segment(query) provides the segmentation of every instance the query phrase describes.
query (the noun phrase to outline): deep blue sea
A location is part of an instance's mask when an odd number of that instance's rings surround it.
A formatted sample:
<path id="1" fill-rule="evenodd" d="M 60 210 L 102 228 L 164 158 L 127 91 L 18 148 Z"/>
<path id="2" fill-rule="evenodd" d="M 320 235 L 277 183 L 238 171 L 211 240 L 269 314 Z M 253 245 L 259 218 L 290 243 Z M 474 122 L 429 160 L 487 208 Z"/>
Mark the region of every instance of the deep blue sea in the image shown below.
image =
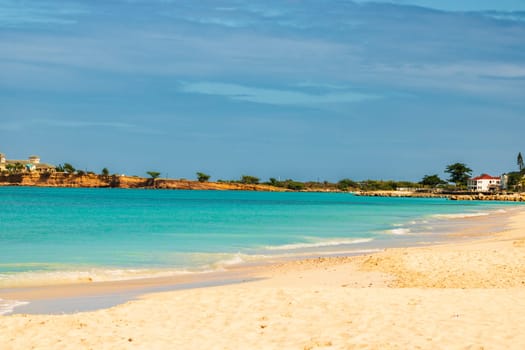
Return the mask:
<path id="1" fill-rule="evenodd" d="M 460 202 L 443 199 L 419 199 L 360 197 L 344 193 L 281 193 L 259 192 L 49 188 L 20 187 L 2 187 L 0 191 L 0 288 L 50 283 L 74 282 L 88 278 L 99 281 L 217 270 L 232 264 L 255 262 L 306 256 L 361 253 L 393 246 L 439 241 L 446 232 L 461 225 L 461 219 L 476 216 L 484 216 L 509 210 L 512 204 L 491 202 Z"/>

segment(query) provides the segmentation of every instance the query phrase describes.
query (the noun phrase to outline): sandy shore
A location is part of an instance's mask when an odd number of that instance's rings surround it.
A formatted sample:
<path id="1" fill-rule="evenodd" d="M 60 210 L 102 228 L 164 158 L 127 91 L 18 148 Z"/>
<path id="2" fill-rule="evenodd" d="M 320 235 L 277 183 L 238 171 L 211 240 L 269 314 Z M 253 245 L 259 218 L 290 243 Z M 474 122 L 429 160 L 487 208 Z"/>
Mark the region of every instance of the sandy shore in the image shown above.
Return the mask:
<path id="1" fill-rule="evenodd" d="M 254 269 L 252 276 L 264 279 L 246 283 L 151 294 L 109 309 L 68 315 L 24 315 L 0 316 L 0 349 L 310 349 L 525 349 L 525 211 L 520 211 L 513 216 L 508 230 L 477 241 L 411 248 L 399 248 L 372 255 L 346 258 L 324 258 L 285 263 Z"/>

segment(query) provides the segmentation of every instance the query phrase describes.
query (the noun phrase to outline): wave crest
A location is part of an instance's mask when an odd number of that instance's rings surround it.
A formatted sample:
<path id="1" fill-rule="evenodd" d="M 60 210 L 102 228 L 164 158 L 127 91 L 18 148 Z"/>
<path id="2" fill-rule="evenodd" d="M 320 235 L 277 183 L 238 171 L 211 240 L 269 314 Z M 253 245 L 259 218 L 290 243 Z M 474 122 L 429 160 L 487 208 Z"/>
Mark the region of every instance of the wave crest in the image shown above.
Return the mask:
<path id="1" fill-rule="evenodd" d="M 388 230 L 387 233 L 388 233 L 396 235 L 405 235 L 411 233 L 411 230 L 407 228 L 396 228 L 394 229 Z"/>
<path id="2" fill-rule="evenodd" d="M 317 248 L 344 245 L 356 244 L 365 243 L 373 241 L 373 238 L 360 238 L 362 239 L 342 240 L 329 240 L 316 242 L 306 243 L 300 243 L 290 244 L 275 246 L 268 246 L 264 248 L 267 250 L 276 251 L 285 250 L 292 250 L 312 248 Z"/>
<path id="3" fill-rule="evenodd" d="M 458 219 L 483 216 L 487 216 L 490 214 L 487 212 L 475 212 L 473 213 L 467 213 L 447 214 L 437 214 L 432 217 L 438 218 L 447 219 Z"/>

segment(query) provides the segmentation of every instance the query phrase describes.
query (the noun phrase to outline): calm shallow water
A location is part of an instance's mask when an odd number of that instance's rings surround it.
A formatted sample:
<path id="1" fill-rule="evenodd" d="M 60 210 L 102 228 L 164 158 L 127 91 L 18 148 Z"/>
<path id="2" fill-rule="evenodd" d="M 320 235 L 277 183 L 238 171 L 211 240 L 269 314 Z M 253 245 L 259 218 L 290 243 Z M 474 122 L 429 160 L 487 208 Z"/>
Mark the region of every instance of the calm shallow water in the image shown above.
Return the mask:
<path id="1" fill-rule="evenodd" d="M 230 264 L 248 262 L 271 258 L 280 259 L 297 256 L 358 253 L 391 246 L 439 240 L 443 233 L 460 224 L 458 218 L 480 215 L 506 210 L 516 204 L 488 202 L 458 202 L 441 199 L 418 199 L 362 197 L 339 193 L 296 193 L 94 189 L 45 188 L 0 187 L 0 288 L 36 284 L 72 282 L 88 279 L 100 281 L 216 270 Z"/>

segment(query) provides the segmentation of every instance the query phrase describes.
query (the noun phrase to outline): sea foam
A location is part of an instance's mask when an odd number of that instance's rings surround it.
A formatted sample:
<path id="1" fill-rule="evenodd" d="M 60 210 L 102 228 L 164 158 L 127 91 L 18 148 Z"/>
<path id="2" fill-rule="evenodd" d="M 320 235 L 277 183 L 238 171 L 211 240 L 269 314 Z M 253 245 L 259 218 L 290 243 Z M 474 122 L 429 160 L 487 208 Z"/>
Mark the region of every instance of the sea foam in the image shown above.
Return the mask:
<path id="1" fill-rule="evenodd" d="M 411 233 L 411 230 L 407 228 L 396 228 L 394 229 L 388 230 L 387 232 L 391 234 L 398 235 L 405 235 Z"/>
<path id="2" fill-rule="evenodd" d="M 0 288 L 27 287 L 35 286 L 71 284 L 112 281 L 129 280 L 158 277 L 166 277 L 191 273 L 194 271 L 183 270 L 157 269 L 159 270 L 145 269 L 92 269 L 90 270 L 42 271 L 31 271 L 6 274 L 0 274 Z"/>
<path id="3" fill-rule="evenodd" d="M 302 243 L 290 244 L 275 246 L 268 246 L 264 249 L 271 250 L 291 250 L 313 248 L 317 248 L 334 246 L 355 244 L 366 243 L 374 240 L 371 238 L 361 238 L 359 239 L 353 239 L 349 240 L 341 239 L 328 240 L 316 242 L 306 243 Z"/>
<path id="4" fill-rule="evenodd" d="M 28 304 L 30 303 L 25 301 L 12 300 L 8 300 L 0 299 L 0 315 L 5 315 L 13 312 L 16 307 Z"/>
<path id="5" fill-rule="evenodd" d="M 490 214 L 487 212 L 475 212 L 473 213 L 467 213 L 447 214 L 439 214 L 433 215 L 434 218 L 453 219 L 458 219 L 474 217 L 487 216 Z"/>

